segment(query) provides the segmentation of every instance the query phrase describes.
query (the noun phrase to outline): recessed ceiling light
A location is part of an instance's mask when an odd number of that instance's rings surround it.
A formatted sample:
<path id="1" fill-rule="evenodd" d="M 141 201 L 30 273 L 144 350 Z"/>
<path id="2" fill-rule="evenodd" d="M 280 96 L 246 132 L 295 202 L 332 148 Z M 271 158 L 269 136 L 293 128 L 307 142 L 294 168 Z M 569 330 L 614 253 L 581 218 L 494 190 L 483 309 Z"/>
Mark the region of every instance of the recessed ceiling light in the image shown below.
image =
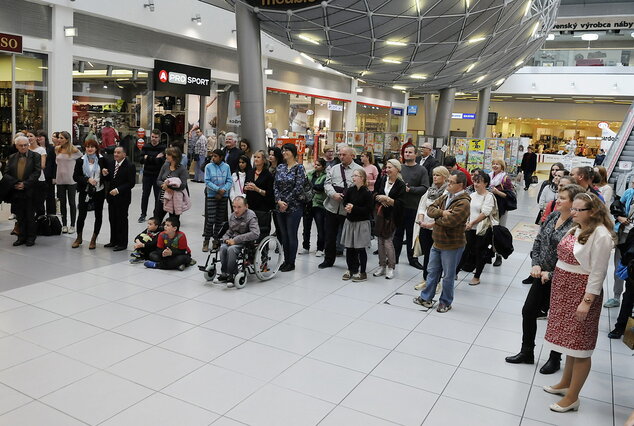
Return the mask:
<path id="1" fill-rule="evenodd" d="M 394 89 L 397 90 L 406 90 L 406 87 L 405 86 L 395 85 L 391 87 Z"/>
<path id="2" fill-rule="evenodd" d="M 486 37 L 475 37 L 468 40 L 468 43 L 476 43 L 482 41 L 486 39 Z"/>
<path id="3" fill-rule="evenodd" d="M 486 76 L 486 73 L 485 75 L 478 77 L 475 81 L 476 83 L 480 83 Z"/>
<path id="4" fill-rule="evenodd" d="M 588 34 L 583 34 L 581 37 L 582 40 L 589 41 L 594 41 L 598 39 L 599 37 L 599 35 L 595 33 L 586 33 Z"/>
<path id="5" fill-rule="evenodd" d="M 455 96 L 463 96 L 467 94 L 463 92 L 456 92 Z"/>
<path id="6" fill-rule="evenodd" d="M 387 58 L 383 58 L 382 61 L 386 63 L 399 64 L 401 64 L 401 61 L 399 60 Z"/>
<path id="7" fill-rule="evenodd" d="M 300 39 L 316 45 L 317 45 L 321 44 L 316 40 L 306 35 L 301 34 L 297 37 L 300 38 Z"/>
<path id="8" fill-rule="evenodd" d="M 466 70 L 467 73 L 471 71 L 475 66 L 476 65 L 475 63 L 470 65 L 469 65 Z"/>
<path id="9" fill-rule="evenodd" d="M 267 75 L 271 75 L 273 74 L 273 70 L 269 68 L 265 68 L 264 70 L 264 74 Z"/>
<path id="10" fill-rule="evenodd" d="M 390 40 L 385 42 L 387 43 L 385 44 L 396 46 L 407 46 L 407 43 L 399 41 L 394 41 Z"/>
<path id="11" fill-rule="evenodd" d="M 427 77 L 426 75 L 422 74 L 412 74 L 410 77 L 414 79 L 426 79 Z"/>

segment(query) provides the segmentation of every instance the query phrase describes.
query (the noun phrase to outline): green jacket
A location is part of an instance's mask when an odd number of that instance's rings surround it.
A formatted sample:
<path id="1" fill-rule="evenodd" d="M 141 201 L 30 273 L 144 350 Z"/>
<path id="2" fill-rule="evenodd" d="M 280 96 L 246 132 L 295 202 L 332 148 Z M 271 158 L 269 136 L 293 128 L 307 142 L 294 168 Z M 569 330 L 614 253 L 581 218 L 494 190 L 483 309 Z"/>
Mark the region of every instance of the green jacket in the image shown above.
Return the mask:
<path id="1" fill-rule="evenodd" d="M 312 207 L 317 207 L 324 208 L 324 201 L 326 198 L 326 194 L 324 189 L 324 185 L 326 177 L 326 172 L 324 171 L 318 176 L 316 176 L 316 172 L 314 171 L 309 172 L 307 176 L 313 187 L 314 192 L 314 196 L 312 202 Z"/>

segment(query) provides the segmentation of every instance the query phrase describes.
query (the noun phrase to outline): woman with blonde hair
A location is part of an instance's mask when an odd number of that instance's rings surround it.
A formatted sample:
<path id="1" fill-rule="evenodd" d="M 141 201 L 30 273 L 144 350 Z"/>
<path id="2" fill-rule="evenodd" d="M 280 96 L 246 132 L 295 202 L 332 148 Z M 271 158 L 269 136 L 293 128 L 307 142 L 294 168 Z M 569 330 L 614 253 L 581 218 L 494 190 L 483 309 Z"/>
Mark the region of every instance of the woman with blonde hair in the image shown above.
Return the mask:
<path id="1" fill-rule="evenodd" d="M 80 151 L 72 144 L 71 135 L 65 131 L 58 132 L 58 139 L 59 145 L 55 148 L 57 169 L 56 176 L 57 196 L 60 202 L 60 207 L 62 219 L 62 233 L 75 233 L 75 225 L 77 212 L 76 207 L 76 183 L 73 178 L 73 175 L 76 162 L 82 155 Z M 70 227 L 67 226 L 67 204 L 70 209 Z"/>
<path id="2" fill-rule="evenodd" d="M 418 237 L 414 242 L 414 256 L 420 255 L 424 256 L 423 265 L 423 279 L 420 284 L 417 284 L 414 288 L 419 291 L 425 288 L 428 273 L 427 269 L 429 262 L 430 253 L 433 243 L 432 234 L 432 230 L 435 220 L 431 218 L 427 215 L 427 210 L 439 197 L 443 195 L 448 185 L 448 181 L 450 174 L 448 169 L 443 166 L 438 166 L 433 169 L 432 176 L 433 183 L 426 192 L 420 199 L 417 212 L 417 218 L 414 224 L 413 235 Z"/>
<path id="3" fill-rule="evenodd" d="M 597 186 L 603 197 L 606 205 L 609 210 L 612 203 L 614 199 L 614 190 L 612 186 L 608 182 L 607 169 L 602 166 L 595 166 L 594 169 L 595 174 L 595 178 L 593 183 Z"/>
<path id="4" fill-rule="evenodd" d="M 371 229 L 370 220 L 373 206 L 372 195 L 367 186 L 367 175 L 364 169 L 358 169 L 353 172 L 352 177 L 354 185 L 348 188 L 344 196 L 342 203 L 347 214 L 343 227 L 341 240 L 346 248 L 346 258 L 348 269 L 341 279 L 346 280 L 352 279 L 353 282 L 359 282 L 367 280 L 366 268 L 367 264 L 367 257 L 366 248 L 370 246 L 371 234 Z"/>
<path id="5" fill-rule="evenodd" d="M 596 345 L 603 292 L 602 288 L 606 275 L 615 237 L 612 231 L 613 224 L 608 211 L 604 204 L 595 194 L 581 193 L 574 197 L 571 212 L 572 219 L 575 224 L 559 244 L 557 248 L 558 259 L 553 276 L 550 304 L 550 310 L 545 339 L 547 348 L 567 355 L 564 371 L 558 384 L 543 387 L 546 392 L 563 396 L 558 402 L 550 405 L 550 410 L 558 412 L 576 411 L 580 407 L 579 394 L 591 369 L 591 356 Z"/>

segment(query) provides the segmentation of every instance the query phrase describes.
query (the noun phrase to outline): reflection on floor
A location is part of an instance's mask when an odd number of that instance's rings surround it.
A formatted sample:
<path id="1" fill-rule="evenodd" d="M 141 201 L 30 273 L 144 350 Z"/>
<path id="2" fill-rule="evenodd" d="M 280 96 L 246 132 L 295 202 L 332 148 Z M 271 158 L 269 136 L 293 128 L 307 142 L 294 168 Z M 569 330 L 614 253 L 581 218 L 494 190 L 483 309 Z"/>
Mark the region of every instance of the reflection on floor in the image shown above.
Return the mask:
<path id="1" fill-rule="evenodd" d="M 521 310 L 528 288 L 520 283 L 530 269 L 530 242 L 516 241 L 514 254 L 498 268 L 487 266 L 480 286 L 468 286 L 469 274 L 460 273 L 453 310 L 445 314 L 422 310 L 410 302 L 421 273 L 401 262 L 393 280 L 373 278 L 363 284 L 341 281 L 345 260 L 339 257 L 335 268 L 319 271 L 314 253 L 298 256 L 297 269 L 264 283 L 252 278 L 242 291 L 206 285 L 201 273 L 192 268 L 183 272 L 162 272 L 128 264 L 126 252 L 114 253 L 100 246 L 108 240 L 106 222 L 98 250 L 70 249 L 73 236 L 39 238 L 34 248 L 11 248 L 10 221 L 0 220 L 0 356 L 0 425 L 315 425 L 493 425 L 621 425 L 634 407 L 634 368 L 628 347 L 605 337 L 618 311 L 604 309 L 591 374 L 583 390 L 580 412 L 555 415 L 547 407 L 558 398 L 540 390 L 543 385 L 556 383 L 560 375 L 544 376 L 536 372 L 547 355 L 542 347 L 546 322 L 540 320 L 536 353 L 541 359 L 539 365 L 509 365 L 503 358 L 520 350 Z M 185 230 L 198 262 L 206 259 L 200 251 L 202 223 L 202 185 L 192 184 L 194 207 L 183 216 Z M 528 192 L 519 189 L 519 209 L 511 214 L 508 225 L 511 230 L 518 222 L 532 223 L 536 214 L 535 187 Z M 130 234 L 137 233 L 138 200 L 131 212 Z M 612 277 L 606 280 L 606 298 L 611 295 Z M 375 256 L 370 256 L 371 267 L 376 267 Z"/>

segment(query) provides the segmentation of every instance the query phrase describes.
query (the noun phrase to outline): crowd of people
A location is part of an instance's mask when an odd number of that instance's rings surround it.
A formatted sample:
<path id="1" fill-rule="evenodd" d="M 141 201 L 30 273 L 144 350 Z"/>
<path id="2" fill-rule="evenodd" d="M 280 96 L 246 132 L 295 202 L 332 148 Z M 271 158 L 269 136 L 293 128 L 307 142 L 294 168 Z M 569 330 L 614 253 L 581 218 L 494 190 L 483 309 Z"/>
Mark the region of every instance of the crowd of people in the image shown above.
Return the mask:
<path id="1" fill-rule="evenodd" d="M 256 240 L 274 231 L 284 250 L 280 272 L 294 271 L 297 255 L 309 255 L 313 221 L 317 235 L 315 256 L 323 258 L 318 268 L 330 268 L 345 251 L 346 268 L 341 280 L 368 281 L 368 249 L 375 238 L 379 265 L 370 276 L 394 279 L 404 244 L 408 264 L 422 271 L 422 281 L 414 287 L 420 293 L 412 302 L 444 314 L 452 309 L 455 279 L 459 271 L 474 272 L 469 285 L 478 286 L 487 263 L 498 268 L 511 250 L 506 228 L 508 213 L 517 208 L 517 192 L 503 160 L 494 159 L 491 173 L 478 169 L 466 171 L 448 154 L 440 164 L 429 144 L 422 144 L 420 154 L 412 143 L 405 144 L 400 155 L 386 155 L 379 168 L 372 152 L 363 152 L 357 162 L 357 153 L 350 145 L 325 146 L 312 171 L 307 171 L 298 157 L 297 146 L 291 143 L 252 153 L 249 142 L 227 132 L 224 147 L 203 152 L 200 131 L 188 153 L 194 169 L 194 181 L 204 182 L 203 252 L 209 251 L 211 240 L 218 241 L 222 266 L 219 282 L 232 283 L 237 253 L 244 242 Z M 578 409 L 580 391 L 590 371 L 591 356 L 597 340 L 599 317 L 603 301 L 603 286 L 613 245 L 618 243 L 614 261 L 623 279 L 615 281 L 614 296 L 604 306 L 622 308 L 611 338 L 622 337 L 634 303 L 634 291 L 629 276 L 634 249 L 629 233 L 634 225 L 634 188 L 615 199 L 604 167 L 574 167 L 569 173 L 561 163 L 554 163 L 537 196 L 540 230 L 531 250 L 532 269 L 523 283 L 531 285 L 522 312 L 522 342 L 519 354 L 507 357 L 505 362 L 533 364 L 537 319 L 549 317 L 545 341 L 552 352 L 540 372 L 549 375 L 560 369 L 561 354 L 567 355 L 562 380 L 543 390 L 563 397 L 550 410 L 562 412 Z M 2 183 L 17 220 L 15 246 L 35 244 L 35 219 L 42 214 L 56 215 L 55 198 L 59 200 L 63 233 L 77 233 L 72 248 L 81 247 L 87 213 L 93 211 L 96 218 L 88 249 L 95 249 L 101 228 L 104 202 L 108 205 L 110 241 L 103 246 L 117 251 L 128 249 L 128 213 L 137 172 L 122 146 L 115 147 L 112 156 L 101 154 L 98 141 L 87 138 L 81 150 L 72 144 L 68 132 L 56 132 L 50 146 L 44 133 L 28 131 L 15 137 L 15 150 L 4 167 Z M 132 263 L 143 262 L 147 268 L 182 269 L 194 264 L 185 234 L 180 229 L 180 216 L 190 208 L 189 168 L 181 147 L 160 144 L 160 133 L 154 131 L 140 153 L 143 167 L 140 223 L 145 222 L 152 194 L 155 206 L 146 228 L 133 239 Z M 523 165 L 526 174 L 534 172 L 531 157 Z M 615 235 L 610 204 L 617 222 Z M 301 249 L 298 233 L 303 221 Z M 619 301 L 625 284 L 623 304 Z"/>

